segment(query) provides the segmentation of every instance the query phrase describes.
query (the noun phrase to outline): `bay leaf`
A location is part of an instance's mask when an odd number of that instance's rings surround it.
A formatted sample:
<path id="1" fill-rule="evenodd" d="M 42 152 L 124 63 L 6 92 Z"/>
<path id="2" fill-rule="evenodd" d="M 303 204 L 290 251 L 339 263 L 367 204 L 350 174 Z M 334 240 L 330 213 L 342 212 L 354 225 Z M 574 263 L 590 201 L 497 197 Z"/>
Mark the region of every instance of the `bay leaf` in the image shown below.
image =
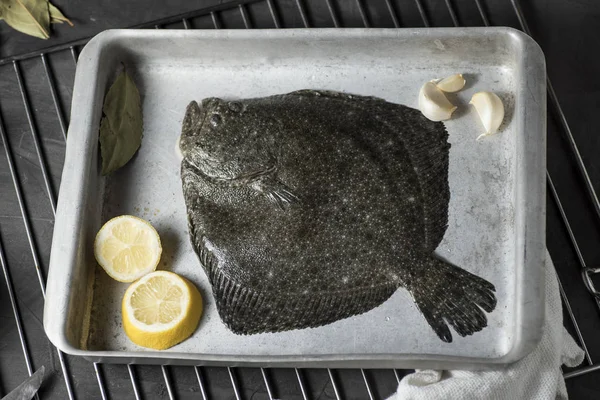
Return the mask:
<path id="1" fill-rule="evenodd" d="M 66 22 L 68 25 L 73 26 L 73 24 L 69 19 L 65 17 L 59 9 L 55 6 L 52 3 L 48 2 L 48 5 L 50 17 L 50 22 L 53 23 L 58 23 L 63 24 L 61 23 Z"/>
<path id="2" fill-rule="evenodd" d="M 44 39 L 49 39 L 49 34 L 50 14 L 47 0 L 0 0 L 0 13 L 7 24 L 16 30 L 29 35 Z"/>
<path id="3" fill-rule="evenodd" d="M 103 107 L 104 117 L 101 122 L 99 139 L 101 147 L 102 165 L 102 175 L 110 174 L 126 164 L 133 156 L 140 146 L 143 132 L 143 124 L 140 94 L 135 84 L 127 72 L 123 71 L 119 75 L 106 94 Z"/>

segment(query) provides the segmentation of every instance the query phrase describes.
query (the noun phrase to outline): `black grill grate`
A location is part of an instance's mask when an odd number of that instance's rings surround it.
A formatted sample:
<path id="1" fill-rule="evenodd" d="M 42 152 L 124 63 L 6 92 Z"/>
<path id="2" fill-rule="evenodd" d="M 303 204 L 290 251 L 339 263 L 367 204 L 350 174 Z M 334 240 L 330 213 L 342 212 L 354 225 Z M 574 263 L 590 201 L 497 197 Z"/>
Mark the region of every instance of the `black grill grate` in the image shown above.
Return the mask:
<path id="1" fill-rule="evenodd" d="M 309 4 L 302 0 L 236 0 L 212 7 L 143 24 L 134 28 L 194 28 L 196 19 L 210 19 L 212 29 L 228 28 L 228 22 L 235 12 L 245 28 L 320 27 L 364 26 L 381 26 L 384 13 L 387 27 L 413 26 L 416 24 L 403 24 L 397 5 L 391 0 L 383 0 L 380 8 L 375 10 L 364 1 L 355 0 L 353 5 L 358 17 L 347 23 L 339 13 L 336 0 L 326 0 L 315 23 L 312 22 Z M 69 53 L 76 65 L 79 48 L 90 39 L 84 39 L 35 52 L 0 59 L 1 74 L 12 74 L 17 83 L 47 198 L 54 218 L 56 206 L 55 189 L 41 143 L 42 137 L 36 123 L 36 113 L 47 112 L 33 107 L 28 94 L 28 85 L 20 64 L 27 62 L 41 62 L 54 108 L 54 117 L 58 122 L 64 140 L 67 135 L 68 118 L 64 112 L 55 74 L 50 65 L 49 56 L 60 53 Z M 339 400 L 358 389 L 339 375 L 349 375 L 347 371 L 328 369 L 324 371 L 294 369 L 292 374 L 286 374 L 286 383 L 296 381 L 298 398 L 307 400 L 325 395 Z M 23 191 L 23 177 L 19 175 L 15 166 L 15 152 L 7 139 L 8 134 L 0 110 L 0 137 L 19 209 L 42 297 L 45 297 L 45 278 L 39 254 L 39 247 L 32 229 L 32 220 Z M 596 214 L 600 218 L 600 203 L 555 92 L 548 79 L 548 92 L 552 115 L 559 121 L 562 134 L 567 143 L 583 185 Z M 198 392 L 203 399 L 218 398 L 225 393 L 212 387 L 207 371 L 214 375 L 217 368 L 189 367 L 174 367 L 163 365 L 161 369 L 165 395 L 172 399 L 179 397 L 174 383 L 185 371 L 195 376 Z M 33 371 L 26 333 L 1 237 L 0 239 L 0 264 L 2 268 L 27 370 L 31 376 Z M 279 391 L 275 376 L 285 371 L 260 368 L 251 370 L 229 367 L 219 369 L 225 371 L 231 385 L 228 397 L 245 398 L 245 393 L 241 388 L 238 374 L 259 372 L 267 399 L 277 398 Z M 407 371 L 376 371 L 360 370 L 360 377 L 354 376 L 354 382 L 362 380 L 364 394 L 370 399 L 381 398 L 389 394 L 383 391 L 396 385 Z M 590 276 L 600 271 L 587 266 L 550 174 L 546 173 L 549 192 L 560 214 L 564 226 L 578 259 L 588 290 L 594 292 Z M 565 378 L 572 378 L 600 369 L 593 361 L 578 323 L 561 282 L 560 290 L 565 308 L 579 342 L 585 351 L 587 365 L 564 374 Z M 70 372 L 66 356 L 54 348 L 57 353 L 68 398 L 75 399 L 73 376 Z M 135 399 L 143 398 L 139 375 L 151 367 L 126 365 Z M 461 9 L 468 8 L 478 14 L 479 22 L 470 25 L 491 25 L 482 0 L 461 1 Z M 104 370 L 112 367 L 97 363 L 93 364 L 100 396 L 103 400 L 110 397 Z M 530 35 L 529 28 L 517 0 L 505 0 L 505 7 L 511 7 L 521 29 Z M 457 27 L 461 25 L 459 15 L 451 0 L 445 0 L 445 9 L 436 8 L 437 13 L 447 13 L 444 17 Z M 421 0 L 413 0 L 422 27 L 434 26 Z M 251 7 L 266 7 L 269 20 L 252 18 Z M 600 298 L 597 293 L 591 294 L 600 309 Z M 0 104 L 5 101 L 0 92 Z M 379 17 L 371 17 L 375 11 Z M 204 22 L 202 28 L 208 28 Z M 62 166 L 62 159 L 57 161 Z"/>

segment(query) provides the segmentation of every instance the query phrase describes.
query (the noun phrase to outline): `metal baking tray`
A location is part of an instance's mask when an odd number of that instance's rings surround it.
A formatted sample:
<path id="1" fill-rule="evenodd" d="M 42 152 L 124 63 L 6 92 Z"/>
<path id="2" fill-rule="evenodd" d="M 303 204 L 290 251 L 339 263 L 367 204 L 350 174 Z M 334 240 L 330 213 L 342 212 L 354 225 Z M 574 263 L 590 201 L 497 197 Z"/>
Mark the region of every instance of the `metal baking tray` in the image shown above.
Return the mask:
<path id="1" fill-rule="evenodd" d="M 521 32 L 507 28 L 436 29 L 318 29 L 312 30 L 194 31 L 115 30 L 103 32 L 90 41 L 81 54 L 76 73 L 70 124 L 50 262 L 43 326 L 51 341 L 62 351 L 101 362 L 218 365 L 447 368 L 478 368 L 515 361 L 530 352 L 541 336 L 544 296 L 543 273 L 545 242 L 545 130 L 546 112 L 544 56 L 536 43 Z M 462 338 L 455 334 L 452 344 L 440 341 L 422 317 L 403 288 L 382 305 L 366 313 L 318 328 L 245 336 L 232 334 L 217 315 L 209 284 L 189 242 L 176 145 L 185 108 L 190 100 L 213 96 L 229 99 L 262 96 L 307 88 L 328 89 L 375 96 L 416 108 L 419 88 L 426 81 L 460 72 L 467 76 L 467 88 L 452 98 L 460 106 L 453 119 L 446 123 L 451 142 L 449 176 L 451 195 L 448 230 L 436 254 L 495 283 L 499 306 L 488 316 L 489 326 L 473 336 Z M 160 267 L 186 276 L 200 288 L 206 303 L 200 326 L 191 338 L 170 349 L 161 352 L 140 348 L 128 340 L 121 326 L 120 302 L 127 285 L 112 280 L 95 264 L 92 240 L 103 222 L 119 214 L 132 214 L 149 220 L 162 236 L 164 251 Z M 133 75 L 142 95 L 145 134 L 139 152 L 128 165 L 106 179 L 100 175 L 98 133 L 103 97 L 122 62 Z M 506 118 L 500 134 L 476 141 L 483 128 L 468 101 L 478 89 L 498 92 L 506 106 Z"/>

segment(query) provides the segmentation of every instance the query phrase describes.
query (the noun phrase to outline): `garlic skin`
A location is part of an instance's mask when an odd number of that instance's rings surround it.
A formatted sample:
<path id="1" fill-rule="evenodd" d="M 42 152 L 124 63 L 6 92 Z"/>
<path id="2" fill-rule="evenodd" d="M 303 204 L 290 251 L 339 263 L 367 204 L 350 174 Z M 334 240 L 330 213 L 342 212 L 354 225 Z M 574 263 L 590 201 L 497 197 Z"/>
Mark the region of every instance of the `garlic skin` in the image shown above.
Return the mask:
<path id="1" fill-rule="evenodd" d="M 485 129 L 486 132 L 477 137 L 477 140 L 496 133 L 504 118 L 504 107 L 500 98 L 492 92 L 482 91 L 483 92 L 478 92 L 473 95 L 469 104 L 473 105 L 476 110 Z"/>
<path id="2" fill-rule="evenodd" d="M 462 74 L 454 74 L 435 83 L 437 87 L 444 92 L 449 93 L 454 93 L 459 91 L 463 89 L 466 83 L 466 81 Z"/>
<path id="3" fill-rule="evenodd" d="M 453 112 L 458 108 L 452 104 L 446 97 L 442 91 L 432 82 L 427 82 L 421 87 L 418 98 L 418 103 L 419 109 L 425 117 L 433 121 L 442 121 L 450 119 Z"/>

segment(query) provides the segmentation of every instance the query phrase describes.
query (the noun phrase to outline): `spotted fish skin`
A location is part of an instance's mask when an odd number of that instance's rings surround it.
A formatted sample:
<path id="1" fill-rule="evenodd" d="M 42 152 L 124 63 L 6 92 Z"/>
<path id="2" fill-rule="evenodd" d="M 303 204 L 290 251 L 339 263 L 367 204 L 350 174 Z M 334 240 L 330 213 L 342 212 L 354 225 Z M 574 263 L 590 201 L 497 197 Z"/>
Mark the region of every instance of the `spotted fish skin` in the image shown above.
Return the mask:
<path id="1" fill-rule="evenodd" d="M 433 252 L 446 232 L 450 192 L 448 181 L 449 137 L 442 123 L 429 121 L 417 110 L 375 98 L 326 91 L 304 90 L 281 95 L 228 102 L 217 98 L 204 99 L 201 106 L 194 101 L 188 104 L 179 145 L 183 155 L 181 171 L 191 242 L 211 283 L 218 311 L 224 323 L 236 334 L 249 334 L 315 327 L 369 311 L 384 302 L 401 286 L 408 290 L 427 322 L 443 341 L 452 342 L 451 326 L 461 336 L 471 335 L 487 326 L 486 312 L 492 312 L 496 306 L 495 287 L 488 281 L 434 257 Z"/>

